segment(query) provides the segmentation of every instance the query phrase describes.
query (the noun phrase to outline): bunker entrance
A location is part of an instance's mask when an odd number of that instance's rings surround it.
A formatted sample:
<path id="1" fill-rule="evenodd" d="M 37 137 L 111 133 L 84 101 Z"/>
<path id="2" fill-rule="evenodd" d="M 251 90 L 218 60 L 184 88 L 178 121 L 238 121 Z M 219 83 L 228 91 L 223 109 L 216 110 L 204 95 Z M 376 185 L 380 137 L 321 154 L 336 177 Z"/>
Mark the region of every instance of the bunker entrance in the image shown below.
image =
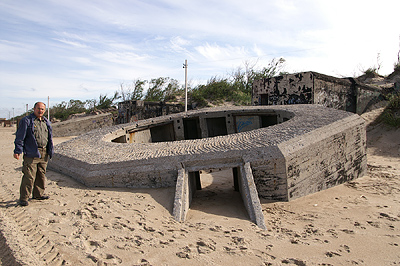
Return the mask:
<path id="1" fill-rule="evenodd" d="M 208 137 L 223 136 L 228 134 L 226 124 L 226 118 L 224 117 L 218 117 L 214 118 L 207 118 L 206 120 L 208 132 Z"/>
<path id="2" fill-rule="evenodd" d="M 151 142 L 157 142 L 174 141 L 175 139 L 175 135 L 173 126 L 174 125 L 171 123 L 166 124 L 152 127 L 150 128 L 151 138 Z"/>
<path id="3" fill-rule="evenodd" d="M 244 219 L 248 219 L 248 217 L 239 188 L 238 180 L 239 168 L 224 168 L 222 169 L 211 169 L 194 172 L 190 172 L 189 175 L 195 177 L 196 183 L 196 190 L 193 196 L 189 209 L 188 217 L 192 220 L 201 219 L 205 219 L 204 213 L 214 215 Z"/>
<path id="4" fill-rule="evenodd" d="M 185 140 L 194 139 L 201 139 L 201 131 L 199 119 L 198 117 L 194 117 L 196 118 L 184 119 L 183 118 L 184 132 L 184 138 Z"/>

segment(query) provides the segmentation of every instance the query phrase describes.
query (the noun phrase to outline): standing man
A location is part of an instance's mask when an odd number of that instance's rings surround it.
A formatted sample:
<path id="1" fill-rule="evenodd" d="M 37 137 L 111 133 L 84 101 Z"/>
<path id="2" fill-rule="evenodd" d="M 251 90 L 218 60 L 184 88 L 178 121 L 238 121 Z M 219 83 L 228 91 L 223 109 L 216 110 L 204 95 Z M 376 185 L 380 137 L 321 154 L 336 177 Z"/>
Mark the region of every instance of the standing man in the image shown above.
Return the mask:
<path id="1" fill-rule="evenodd" d="M 41 102 L 37 102 L 34 106 L 34 112 L 31 114 L 25 117 L 20 121 L 16 134 L 14 154 L 14 158 L 18 160 L 23 151 L 23 165 L 22 169 L 23 175 L 20 188 L 20 195 L 19 204 L 22 206 L 27 206 L 29 197 L 32 195 L 32 199 L 44 200 L 50 197 L 44 195 L 46 176 L 45 178 L 48 160 L 54 155 L 52 136 L 52 128 L 50 122 L 43 116 L 47 106 Z"/>

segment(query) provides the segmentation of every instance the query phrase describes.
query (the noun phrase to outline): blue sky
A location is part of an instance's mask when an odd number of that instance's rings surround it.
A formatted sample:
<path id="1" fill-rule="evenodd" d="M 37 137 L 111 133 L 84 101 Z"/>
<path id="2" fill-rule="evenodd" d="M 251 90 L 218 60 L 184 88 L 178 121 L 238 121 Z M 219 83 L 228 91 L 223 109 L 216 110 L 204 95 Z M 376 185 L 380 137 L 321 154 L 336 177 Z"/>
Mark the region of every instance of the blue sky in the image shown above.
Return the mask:
<path id="1" fill-rule="evenodd" d="M 0 0 L 0 119 L 24 113 L 27 103 L 30 109 L 36 101 L 46 101 L 50 96 L 50 106 L 62 101 L 96 99 L 102 94 L 111 96 L 122 84 L 129 85 L 135 79 L 147 80 L 160 77 L 170 77 L 184 84 L 183 62 L 188 59 L 188 79 L 191 84 L 204 83 L 213 76 L 224 77 L 248 61 L 260 68 L 275 58 L 283 57 L 286 61 L 284 70 L 289 72 L 312 71 L 335 76 L 358 76 L 361 71 L 376 65 L 379 53 L 380 74 L 386 75 L 391 73 L 400 47 L 400 28 L 398 20 L 400 1 L 396 0 L 367 1 L 363 0 L 337 0 L 333 1 L 315 0 L 246 0 L 193 1 L 173 0 L 143 1 L 131 0 L 70 0 L 66 1 L 52 0 Z"/>

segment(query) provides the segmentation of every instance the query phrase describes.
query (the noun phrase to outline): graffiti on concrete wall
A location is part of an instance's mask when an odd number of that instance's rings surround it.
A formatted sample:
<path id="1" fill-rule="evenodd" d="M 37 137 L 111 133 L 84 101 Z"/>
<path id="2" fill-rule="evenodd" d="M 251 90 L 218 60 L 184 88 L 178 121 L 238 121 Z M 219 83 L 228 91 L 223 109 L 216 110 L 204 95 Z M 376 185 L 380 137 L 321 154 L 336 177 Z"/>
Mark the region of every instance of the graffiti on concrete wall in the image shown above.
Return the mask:
<path id="1" fill-rule="evenodd" d="M 253 87 L 253 102 L 257 105 L 276 105 L 299 104 L 307 104 L 312 103 L 313 76 L 311 72 L 307 73 L 289 74 L 257 81 L 254 82 Z"/>
<path id="2" fill-rule="evenodd" d="M 322 88 L 320 91 L 315 94 L 315 104 L 319 104 L 324 106 L 325 107 L 331 107 L 337 109 L 343 109 L 343 104 L 337 94 L 330 94 L 326 89 Z"/>
<path id="3" fill-rule="evenodd" d="M 370 103 L 375 101 L 380 94 L 379 88 L 373 88 L 360 83 L 353 78 L 338 78 L 314 72 L 304 72 L 295 74 L 287 74 L 275 77 L 258 80 L 253 82 L 252 101 L 252 105 L 278 105 L 301 104 L 319 104 L 328 107 L 358 113 L 362 113 Z"/>
<path id="4" fill-rule="evenodd" d="M 236 116 L 236 132 L 241 132 L 250 131 L 261 127 L 260 126 L 259 116 Z"/>

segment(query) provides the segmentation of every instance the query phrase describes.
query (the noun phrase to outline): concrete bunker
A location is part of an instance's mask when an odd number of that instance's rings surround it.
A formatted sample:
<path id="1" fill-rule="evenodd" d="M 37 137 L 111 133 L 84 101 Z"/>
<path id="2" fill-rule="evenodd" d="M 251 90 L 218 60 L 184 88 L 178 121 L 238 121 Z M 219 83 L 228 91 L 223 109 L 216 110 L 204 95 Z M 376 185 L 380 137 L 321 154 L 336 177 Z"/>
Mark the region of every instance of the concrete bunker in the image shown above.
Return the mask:
<path id="1" fill-rule="evenodd" d="M 279 201 L 289 201 L 345 182 L 364 175 L 366 168 L 366 133 L 364 120 L 356 114 L 321 106 L 306 105 L 259 106 L 212 108 L 153 118 L 92 131 L 55 147 L 55 155 L 49 164 L 49 168 L 71 176 L 89 187 L 175 187 L 173 215 L 177 221 L 184 221 L 196 186 L 196 172 L 203 169 L 220 168 L 228 168 L 237 169 L 237 186 L 241 193 L 243 201 L 251 220 L 261 227 L 265 228 L 260 199 Z"/>

